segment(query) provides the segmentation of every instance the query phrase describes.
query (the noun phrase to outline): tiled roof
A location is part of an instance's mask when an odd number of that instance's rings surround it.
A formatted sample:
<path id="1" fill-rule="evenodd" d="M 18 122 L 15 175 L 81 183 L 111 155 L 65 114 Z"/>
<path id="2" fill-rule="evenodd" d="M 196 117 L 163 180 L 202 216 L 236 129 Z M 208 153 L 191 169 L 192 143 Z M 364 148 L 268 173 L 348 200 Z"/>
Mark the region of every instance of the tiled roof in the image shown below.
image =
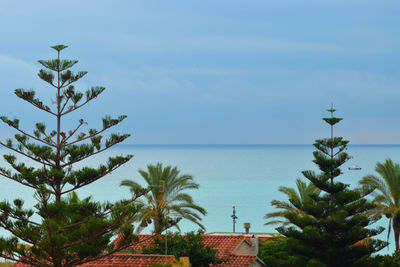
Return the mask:
<path id="1" fill-rule="evenodd" d="M 224 263 L 215 265 L 210 265 L 210 267 L 239 267 L 250 266 L 256 259 L 256 255 L 231 255 L 230 258 L 230 260 Z"/>
<path id="2" fill-rule="evenodd" d="M 214 245 L 214 249 L 218 250 L 218 257 L 227 257 L 232 254 L 233 251 L 243 238 L 242 236 L 232 235 L 203 235 L 204 239 L 203 243 L 207 246 Z"/>
<path id="3" fill-rule="evenodd" d="M 125 267 L 129 266 L 140 267 L 151 267 L 156 263 L 172 261 L 175 257 L 172 255 L 145 255 L 123 254 L 115 254 L 100 259 L 95 261 L 86 263 L 79 266 L 84 267 Z"/>
<path id="4" fill-rule="evenodd" d="M 139 239 L 139 240 L 133 244 L 126 250 L 132 250 L 141 251 L 143 246 L 145 247 L 153 243 L 153 236 L 149 234 L 139 234 L 137 235 Z M 114 242 L 118 242 L 121 236 L 118 236 L 114 241 Z"/>
<path id="5" fill-rule="evenodd" d="M 230 255 L 243 238 L 243 236 L 237 235 L 208 235 L 203 235 L 204 239 L 203 243 L 207 246 L 214 245 L 214 248 L 218 250 L 218 254 L 216 254 L 220 257 L 226 257 Z M 152 236 L 147 234 L 138 234 L 139 241 L 132 245 L 129 249 L 142 250 L 142 246 L 147 246 L 153 242 Z M 117 237 L 116 241 L 119 239 Z"/>
<path id="6" fill-rule="evenodd" d="M 229 261 L 216 265 L 212 265 L 212 267 L 239 267 L 248 266 L 256 260 L 256 255 L 239 255 L 231 254 L 234 250 L 245 237 L 242 235 L 230 235 L 226 234 L 220 235 L 214 234 L 210 235 L 204 234 L 204 244 L 208 246 L 213 245 L 218 252 L 217 256 L 223 258 L 229 257 Z M 151 266 L 155 263 L 169 261 L 174 259 L 174 256 L 170 255 L 166 256 L 162 255 L 126 254 L 116 254 L 91 262 L 80 265 L 83 267 L 110 267 L 114 266 L 118 267 L 127 266 L 143 267 L 147 266 Z M 128 249 L 142 250 L 142 245 L 147 246 L 153 242 L 152 235 L 138 234 L 139 240 Z M 26 267 L 27 265 L 16 263 L 13 267 Z M 117 237 L 116 241 L 118 241 Z"/>
<path id="7" fill-rule="evenodd" d="M 11 266 L 16 267 L 23 267 L 28 266 L 28 265 L 18 262 L 16 263 L 15 263 Z"/>
<path id="8" fill-rule="evenodd" d="M 156 263 L 165 262 L 169 262 L 174 260 L 174 255 L 146 255 L 124 254 L 114 254 L 97 260 L 80 265 L 78 266 L 85 267 L 126 267 L 130 266 L 135 267 L 151 267 Z M 26 267 L 30 265 L 20 263 L 15 263 L 12 267 Z"/>

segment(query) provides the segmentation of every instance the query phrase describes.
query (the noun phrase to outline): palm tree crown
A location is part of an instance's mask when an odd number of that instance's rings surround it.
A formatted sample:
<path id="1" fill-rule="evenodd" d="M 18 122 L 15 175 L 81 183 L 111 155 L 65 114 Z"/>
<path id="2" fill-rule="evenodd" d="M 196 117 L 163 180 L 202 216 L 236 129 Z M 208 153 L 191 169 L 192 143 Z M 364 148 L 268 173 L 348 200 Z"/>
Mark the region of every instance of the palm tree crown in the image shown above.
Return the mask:
<path id="1" fill-rule="evenodd" d="M 376 215 L 384 215 L 389 218 L 388 237 L 389 237 L 392 225 L 394 231 L 396 250 L 397 252 L 399 249 L 400 225 L 400 164 L 394 163 L 391 159 L 387 159 L 384 163 L 377 162 L 375 170 L 381 177 L 378 177 L 374 175 L 368 175 L 362 178 L 360 184 L 372 187 L 377 190 L 373 192 L 374 201 L 377 205 L 375 209 L 370 212 Z"/>
<path id="2" fill-rule="evenodd" d="M 143 206 L 134 220 L 140 222 L 140 226 L 137 228 L 138 232 L 145 228 L 148 224 L 153 223 L 155 233 L 159 234 L 169 226 L 167 225 L 174 225 L 179 231 L 178 221 L 183 218 L 192 221 L 203 229 L 206 228 L 200 223 L 201 219 L 200 215 L 206 215 L 207 213 L 205 209 L 195 204 L 192 197 L 189 194 L 182 192 L 188 189 L 199 189 L 199 184 L 195 183 L 192 176 L 185 174 L 181 175 L 177 167 L 173 167 L 169 166 L 163 167 L 161 162 L 154 165 L 148 165 L 146 171 L 140 169 L 139 172 L 144 179 L 148 186 L 149 193 L 146 195 L 147 201 L 142 203 Z M 129 187 L 132 192 L 138 191 L 139 184 L 131 180 L 123 180 L 120 185 Z"/>
<path id="3" fill-rule="evenodd" d="M 271 205 L 276 207 L 279 211 L 268 213 L 264 216 L 265 219 L 282 218 L 282 219 L 271 220 L 264 224 L 266 225 L 277 224 L 287 225 L 291 223 L 285 218 L 285 212 L 295 212 L 303 216 L 307 215 L 302 211 L 303 205 L 308 201 L 312 201 L 310 195 L 318 195 L 321 191 L 312 183 L 307 183 L 303 181 L 299 178 L 296 179 L 297 191 L 293 188 L 289 187 L 280 186 L 278 190 L 283 193 L 287 195 L 290 202 L 285 201 L 281 201 L 275 200 L 271 201 Z"/>

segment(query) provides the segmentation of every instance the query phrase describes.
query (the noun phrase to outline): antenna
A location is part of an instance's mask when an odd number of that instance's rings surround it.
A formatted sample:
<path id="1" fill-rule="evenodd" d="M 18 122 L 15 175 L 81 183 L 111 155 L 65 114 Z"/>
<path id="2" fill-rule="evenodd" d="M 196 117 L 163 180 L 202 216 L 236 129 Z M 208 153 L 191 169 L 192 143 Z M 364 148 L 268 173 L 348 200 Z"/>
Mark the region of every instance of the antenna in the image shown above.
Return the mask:
<path id="1" fill-rule="evenodd" d="M 231 217 L 233 221 L 233 233 L 235 233 L 235 228 L 236 220 L 239 218 L 236 216 L 236 212 L 235 205 L 232 205 L 233 211 L 233 215 L 232 213 Z"/>

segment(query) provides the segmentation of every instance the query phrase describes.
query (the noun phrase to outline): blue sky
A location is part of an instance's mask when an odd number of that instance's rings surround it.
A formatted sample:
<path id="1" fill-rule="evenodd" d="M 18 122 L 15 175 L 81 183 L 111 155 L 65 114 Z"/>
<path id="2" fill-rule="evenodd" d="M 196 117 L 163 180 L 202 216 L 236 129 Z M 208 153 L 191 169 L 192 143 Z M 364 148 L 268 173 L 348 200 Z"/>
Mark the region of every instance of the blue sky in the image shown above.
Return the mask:
<path id="1" fill-rule="evenodd" d="M 320 119 L 333 101 L 338 110 L 337 115 L 346 118 L 337 128 L 337 133 L 358 144 L 372 143 L 385 144 L 400 143 L 400 3 L 396 1 L 317 1 L 309 0 L 251 1 L 247 0 L 157 1 L 3 1 L 0 11 L 0 85 L 1 113 L 11 117 L 20 117 L 22 126 L 30 129 L 36 120 L 46 121 L 49 128 L 55 124 L 51 119 L 20 100 L 12 93 L 15 88 L 34 88 L 45 102 L 51 103 L 55 93 L 37 78 L 36 74 L 40 67 L 36 60 L 51 58 L 56 54 L 48 47 L 55 44 L 65 44 L 70 46 L 64 53 L 65 57 L 80 60 L 75 70 L 86 70 L 90 72 L 79 84 L 79 88 L 85 89 L 89 86 L 100 85 L 107 87 L 106 92 L 79 113 L 68 117 L 63 125 L 67 128 L 82 116 L 93 126 L 98 125 L 102 115 L 128 114 L 128 118 L 116 131 L 132 133 L 128 143 L 141 144 L 257 144 L 310 143 L 329 134 L 329 129 Z M 5 125 L 0 130 L 1 136 L 11 133 Z"/>

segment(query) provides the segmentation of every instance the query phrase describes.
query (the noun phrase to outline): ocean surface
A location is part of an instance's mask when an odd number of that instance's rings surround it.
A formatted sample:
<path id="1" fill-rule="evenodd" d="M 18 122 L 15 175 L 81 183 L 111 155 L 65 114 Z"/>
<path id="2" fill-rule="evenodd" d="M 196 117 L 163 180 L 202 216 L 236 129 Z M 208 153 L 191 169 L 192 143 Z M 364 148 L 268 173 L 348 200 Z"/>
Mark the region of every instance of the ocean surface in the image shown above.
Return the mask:
<path id="1" fill-rule="evenodd" d="M 77 191 L 80 197 L 92 195 L 97 201 L 113 201 L 130 197 L 129 190 L 124 187 L 120 187 L 120 182 L 125 179 L 131 179 L 143 184 L 143 180 L 139 174 L 137 169 L 146 169 L 147 164 L 155 164 L 159 161 L 165 165 L 178 166 L 182 173 L 190 174 L 200 186 L 199 190 L 188 191 L 193 197 L 195 202 L 207 210 L 209 214 L 202 220 L 208 232 L 232 232 L 232 205 L 235 205 L 238 218 L 235 231 L 243 231 L 243 223 L 251 222 L 251 232 L 262 232 L 275 233 L 275 226 L 265 226 L 264 214 L 276 210 L 270 204 L 271 200 L 286 200 L 286 196 L 278 191 L 279 186 L 296 187 L 295 182 L 296 178 L 302 177 L 301 170 L 317 170 L 316 165 L 312 162 L 314 147 L 310 145 L 120 145 L 83 162 L 83 165 L 95 166 L 106 161 L 108 156 L 124 154 L 133 154 L 135 158 L 109 175 Z M 400 145 L 349 145 L 347 152 L 354 157 L 344 165 L 339 180 L 354 186 L 365 175 L 374 173 L 375 163 L 390 158 L 397 162 L 400 162 Z M 17 197 L 25 200 L 26 205 L 32 207 L 35 202 L 33 198 L 33 191 L 13 181 L 2 178 L 0 182 L 0 199 L 12 200 Z M 180 224 L 182 232 L 197 230 L 197 225 L 182 220 Z M 377 224 L 387 227 L 388 222 L 387 218 L 382 218 Z M 359 165 L 362 170 L 347 170 L 350 165 Z M 384 249 L 383 254 L 394 250 L 393 238 L 391 238 L 390 250 Z M 387 230 L 378 237 L 386 241 Z M 4 159 L 0 159 L 0 166 L 5 167 Z M 9 152 L 4 149 L 0 149 L 1 154 Z"/>

